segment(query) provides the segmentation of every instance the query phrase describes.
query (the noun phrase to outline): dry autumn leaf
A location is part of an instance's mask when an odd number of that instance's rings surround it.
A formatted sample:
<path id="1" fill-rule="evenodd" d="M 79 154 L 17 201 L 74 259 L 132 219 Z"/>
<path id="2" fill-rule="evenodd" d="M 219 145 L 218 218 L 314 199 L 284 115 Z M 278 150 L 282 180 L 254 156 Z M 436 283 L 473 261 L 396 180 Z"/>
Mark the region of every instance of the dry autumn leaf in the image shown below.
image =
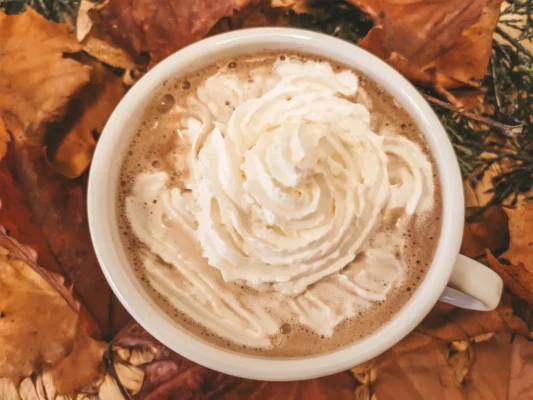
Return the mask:
<path id="1" fill-rule="evenodd" d="M 57 365 L 50 373 L 58 393 L 63 394 L 74 393 L 103 374 L 105 367 L 103 359 L 104 353 L 106 346 L 104 342 L 98 341 L 90 337 L 84 327 L 80 325 L 73 343 L 72 352 Z"/>
<path id="2" fill-rule="evenodd" d="M 460 37 L 463 31 L 477 21 L 481 14 L 487 0 L 474 0 L 466 2 L 461 0 L 438 0 L 434 1 L 414 0 L 407 1 L 389 0 L 355 0 L 350 1 L 370 14 L 375 21 L 375 25 L 383 29 L 384 36 L 383 47 L 387 54 L 396 52 L 407 58 L 410 62 L 423 66 L 434 60 L 452 46 Z"/>
<path id="3" fill-rule="evenodd" d="M 144 54 L 148 54 L 152 65 L 179 49 L 204 37 L 220 18 L 232 15 L 235 10 L 239 10 L 249 3 L 249 0 L 221 0 L 216 2 L 207 0 L 191 0 L 175 2 L 158 2 L 154 0 L 133 1 L 129 0 L 110 0 L 104 4 L 106 5 L 90 16 L 99 30 L 110 36 L 114 42 L 120 45 L 132 55 L 136 61 L 142 60 Z"/>
<path id="4" fill-rule="evenodd" d="M 485 75 L 492 49 L 493 31 L 497 23 L 502 0 L 489 0 L 480 17 L 476 22 L 464 30 L 461 36 L 453 45 L 450 49 L 435 60 L 435 68 L 440 73 L 456 81 L 477 86 L 479 82 Z"/>
<path id="5" fill-rule="evenodd" d="M 502 206 L 493 206 L 486 211 L 474 222 L 465 224 L 460 253 L 471 258 L 477 258 L 485 256 L 486 248 L 493 252 L 506 248 L 509 242 L 509 232 L 507 226 L 508 218 Z"/>
<path id="6" fill-rule="evenodd" d="M 30 146 L 20 138 L 21 134 L 17 134 L 7 155 L 0 163 L 0 175 L 4 184 L 0 184 L 0 199 L 4 205 L 0 210 L 0 215 L 2 222 L 15 238 L 26 241 L 38 249 L 44 267 L 65 276 L 72 284 L 82 304 L 82 319 L 93 326 L 90 332 L 111 336 L 121 328 L 130 318 L 112 293 L 102 273 L 91 244 L 87 222 L 85 200 L 85 182 L 80 179 L 70 181 L 55 174 L 45 165 L 40 146 Z"/>
<path id="7" fill-rule="evenodd" d="M 444 90 L 469 85 L 477 86 L 480 79 L 484 76 L 490 55 L 490 45 L 494 28 L 498 17 L 501 0 L 475 0 L 467 2 L 459 0 L 448 1 L 444 0 L 432 1 L 412 0 L 408 1 L 386 0 L 375 1 L 365 0 L 351 0 L 350 2 L 361 7 L 371 14 L 375 22 L 375 26 L 359 44 L 388 62 L 414 82 L 437 87 Z M 450 98 L 461 101 L 460 96 L 449 95 Z M 467 97 L 473 96 L 468 92 Z"/>
<path id="8" fill-rule="evenodd" d="M 27 6 L 26 12 L 18 15 L 9 16 L 0 11 L 0 91 L 0 113 L 10 113 L 20 121 L 25 131 L 29 129 L 33 132 L 43 127 L 43 123 L 53 121 L 61 116 L 71 96 L 81 89 L 90 79 L 90 68 L 66 56 L 81 51 L 74 35 L 69 33 L 69 27 L 64 24 L 57 24 L 45 19 Z"/>
<path id="9" fill-rule="evenodd" d="M 533 344 L 519 337 L 512 343 L 508 334 L 501 334 L 487 341 L 472 344 L 465 351 L 458 353 L 451 353 L 447 342 L 436 340 L 421 334 L 414 334 L 407 338 L 377 360 L 376 366 L 377 370 L 376 378 L 371 387 L 379 400 L 396 400 L 400 392 L 403 399 L 418 400 L 428 399 L 427 394 L 431 393 L 431 400 L 498 400 L 505 399 L 514 400 L 525 399 L 526 391 L 520 392 L 520 389 L 531 387 L 531 382 L 523 371 L 526 361 L 533 351 Z"/>
<path id="10" fill-rule="evenodd" d="M 112 112 L 125 93 L 121 78 L 117 76 L 99 63 L 87 58 L 86 64 L 91 66 L 91 78 L 88 84 L 75 96 L 70 101 L 66 114 L 62 120 L 47 127 L 47 137 L 51 140 L 46 140 L 44 144 L 52 144 L 47 149 L 47 154 L 50 162 L 56 171 L 68 178 L 76 178 L 83 174 L 89 167 L 96 144 L 96 140 L 103 129 Z"/>
<path id="11" fill-rule="evenodd" d="M 492 311 L 486 312 L 467 310 L 456 308 L 443 304 L 438 304 L 416 329 L 418 332 L 423 333 L 431 337 L 449 342 L 461 340 L 466 340 L 486 333 L 499 332 L 515 332 L 525 336 L 529 336 L 529 330 L 526 324 L 520 317 L 515 314 L 511 305 L 511 298 L 504 296 L 501 301 L 499 307 Z"/>
<path id="12" fill-rule="evenodd" d="M 0 309 L 0 376 L 13 378 L 16 382 L 21 377 L 27 376 L 42 365 L 52 366 L 56 364 L 70 352 L 74 341 L 78 324 L 78 317 L 77 313 L 56 288 L 51 285 L 27 263 L 15 256 L 4 246 L 0 246 Z M 49 273 L 50 278 L 56 281 L 56 285 L 64 285 L 61 277 Z"/>
<path id="13" fill-rule="evenodd" d="M 509 219 L 509 226 L 510 238 L 509 249 L 497 259 L 488 249 L 487 254 L 490 267 L 498 273 L 502 278 L 505 284 L 518 296 L 529 303 L 533 303 L 533 232 L 531 228 L 533 224 L 533 204 L 529 203 L 519 204 L 515 209 L 510 209 L 506 208 L 505 211 Z"/>
<path id="14" fill-rule="evenodd" d="M 129 54 L 125 50 L 114 44 L 112 38 L 108 35 L 98 30 L 98 27 L 93 26 L 93 22 L 90 18 L 89 13 L 96 9 L 100 8 L 101 4 L 88 0 L 82 0 L 78 11 L 78 15 L 76 23 L 76 35 L 81 47 L 84 51 L 102 62 L 111 66 L 128 70 L 138 67 L 137 65 Z"/>
<path id="15" fill-rule="evenodd" d="M 269 1 L 260 1 L 258 2 L 252 2 L 248 5 L 232 15 L 219 20 L 208 33 L 209 36 L 233 30 L 257 27 L 274 26 L 287 26 L 287 10 L 281 6 L 272 7 Z"/>

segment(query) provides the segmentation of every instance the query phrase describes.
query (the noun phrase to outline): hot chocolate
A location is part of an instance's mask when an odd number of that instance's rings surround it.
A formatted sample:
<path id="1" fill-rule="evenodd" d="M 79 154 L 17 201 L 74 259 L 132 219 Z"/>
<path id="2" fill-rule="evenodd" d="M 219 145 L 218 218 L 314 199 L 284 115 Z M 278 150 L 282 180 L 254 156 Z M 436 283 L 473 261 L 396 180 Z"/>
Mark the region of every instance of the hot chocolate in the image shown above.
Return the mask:
<path id="1" fill-rule="evenodd" d="M 440 235 L 441 193 L 436 167 L 421 132 L 403 109 L 379 85 L 347 66 L 303 54 L 287 52 L 251 55 L 225 60 L 164 84 L 147 109 L 123 163 L 118 201 L 120 232 L 137 275 L 160 306 L 187 329 L 214 344 L 247 353 L 269 356 L 302 356 L 327 352 L 351 343 L 381 327 L 409 300 L 431 264 Z"/>

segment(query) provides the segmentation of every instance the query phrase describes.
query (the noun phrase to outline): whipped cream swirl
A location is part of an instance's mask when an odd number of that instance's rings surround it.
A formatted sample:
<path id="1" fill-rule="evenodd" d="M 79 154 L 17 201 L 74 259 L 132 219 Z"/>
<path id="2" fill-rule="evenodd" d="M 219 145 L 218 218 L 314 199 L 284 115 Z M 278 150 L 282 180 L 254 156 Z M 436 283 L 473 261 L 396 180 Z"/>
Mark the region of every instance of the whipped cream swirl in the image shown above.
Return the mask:
<path id="1" fill-rule="evenodd" d="M 243 102 L 235 109 L 227 125 L 217 124 L 204 143 L 194 170 L 200 210 L 198 214 L 198 236 L 209 264 L 220 270 L 225 281 L 242 280 L 252 285 L 271 284 L 274 290 L 293 295 L 300 294 L 311 284 L 342 269 L 353 259 L 375 228 L 390 193 L 383 138 L 370 131 L 370 115 L 365 107 L 340 97 L 353 95 L 357 88 L 357 78 L 348 71 L 336 75 L 328 64 L 307 64 L 298 68 L 292 64 L 282 64 L 276 71 L 282 78 L 274 88 L 260 97 Z"/>
<path id="2" fill-rule="evenodd" d="M 289 319 L 307 325 L 320 334 L 331 335 L 336 325 L 377 301 L 381 301 L 404 278 L 406 265 L 395 255 L 403 250 L 402 238 L 379 231 L 390 211 L 400 209 L 406 217 L 431 210 L 434 202 L 432 165 L 418 145 L 402 136 L 372 132 L 368 108 L 352 100 L 358 90 L 358 77 L 350 71 L 335 72 L 328 63 L 287 61 L 277 63 L 269 78 L 265 79 L 265 71 L 259 71 L 256 79 L 242 80 L 234 75 L 213 75 L 188 101 L 187 107 L 174 110 L 183 114 L 183 126 L 176 132 L 192 144 L 187 160 L 191 178 L 185 182 L 186 190 L 171 187 L 167 172 L 145 172 L 138 177 L 133 192 L 127 199 L 127 215 L 135 233 L 148 248 L 144 262 L 151 284 L 168 298 L 182 311 L 219 335 L 241 344 L 258 347 L 270 347 L 269 336 L 276 333 L 281 321 Z M 233 293 L 231 283 L 248 286 L 252 292 Z M 235 109 L 232 113 L 223 104 L 229 97 Z M 156 259 L 155 254 L 171 266 L 170 270 Z"/>

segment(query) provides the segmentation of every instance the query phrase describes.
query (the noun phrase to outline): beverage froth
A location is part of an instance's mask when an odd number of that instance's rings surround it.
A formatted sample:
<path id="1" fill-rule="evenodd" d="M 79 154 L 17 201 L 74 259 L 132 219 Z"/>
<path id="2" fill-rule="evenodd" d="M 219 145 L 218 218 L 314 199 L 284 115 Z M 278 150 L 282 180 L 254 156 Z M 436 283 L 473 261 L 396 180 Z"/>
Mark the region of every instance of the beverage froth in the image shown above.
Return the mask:
<path id="1" fill-rule="evenodd" d="M 187 329 L 213 343 L 242 352 L 272 356 L 301 356 L 326 352 L 351 343 L 381 327 L 407 302 L 430 266 L 440 235 L 441 195 L 436 169 L 423 137 L 406 112 L 374 82 L 351 69 L 327 60 L 287 52 L 248 56 L 225 60 L 165 84 L 148 108 L 123 163 L 118 204 L 120 230 L 137 275 L 161 307 Z"/>

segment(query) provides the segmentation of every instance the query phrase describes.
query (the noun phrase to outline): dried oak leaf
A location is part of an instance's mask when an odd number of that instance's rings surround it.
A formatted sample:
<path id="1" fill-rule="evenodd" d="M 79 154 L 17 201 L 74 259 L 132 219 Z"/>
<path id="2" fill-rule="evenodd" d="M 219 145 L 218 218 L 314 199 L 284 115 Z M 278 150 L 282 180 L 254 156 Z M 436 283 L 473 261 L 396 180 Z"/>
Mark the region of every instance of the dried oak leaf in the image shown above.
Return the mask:
<path id="1" fill-rule="evenodd" d="M 49 157 L 49 161 L 55 170 L 67 178 L 76 178 L 83 174 L 89 167 L 96 144 L 96 140 L 106 123 L 110 115 L 125 93 L 121 78 L 116 75 L 97 61 L 88 58 L 82 58 L 86 64 L 92 66 L 90 82 L 76 95 L 72 98 L 67 108 L 65 116 L 61 121 L 48 125 L 46 129 L 45 145 L 48 145 L 46 153 Z"/>
<path id="2" fill-rule="evenodd" d="M 506 248 L 509 242 L 509 232 L 507 227 L 508 219 L 506 214 L 502 206 L 493 206 L 486 211 L 475 221 L 471 223 L 466 223 L 464 229 L 460 253 L 471 258 L 476 258 L 484 256 L 487 249 L 495 251 Z"/>
<path id="3" fill-rule="evenodd" d="M 88 0 L 82 0 L 79 7 L 76 25 L 76 35 L 82 49 L 87 53 L 104 63 L 114 67 L 128 70 L 136 68 L 137 65 L 130 55 L 123 49 L 115 44 L 110 36 L 100 31 L 90 18 L 89 13 L 94 12 L 101 7 L 101 4 Z"/>
<path id="4" fill-rule="evenodd" d="M 252 2 L 233 15 L 220 19 L 209 32 L 208 35 L 209 36 L 238 29 L 242 29 L 255 27 L 276 26 L 287 26 L 288 24 L 286 9 L 279 6 L 274 6 L 267 0 L 261 0 L 257 2 Z"/>
<path id="5" fill-rule="evenodd" d="M 413 400 L 421 400 L 429 398 L 433 400 L 498 400 L 502 399 L 519 400 L 520 396 L 508 396 L 513 390 L 513 376 L 520 372 L 512 363 L 515 344 L 510 342 L 508 334 L 501 334 L 488 341 L 471 345 L 471 353 L 461 356 L 451 355 L 448 343 L 417 333 L 413 333 L 378 359 L 376 379 L 372 384 L 372 388 L 378 400 L 395 400 L 399 398 Z M 528 351 L 533 352 L 533 344 L 520 338 L 532 349 Z M 463 357 L 460 362 L 454 361 L 454 357 Z M 521 383 L 527 383 L 524 378 Z"/>
<path id="6" fill-rule="evenodd" d="M 92 381 L 103 375 L 105 368 L 103 357 L 106 346 L 104 342 L 95 340 L 89 336 L 83 325 L 79 325 L 76 336 L 73 343 L 72 352 L 50 371 L 57 393 L 62 394 L 74 393 Z"/>
<path id="7" fill-rule="evenodd" d="M 477 86 L 479 82 L 485 75 L 492 49 L 493 32 L 498 20 L 502 0 L 489 0 L 480 17 L 476 22 L 464 30 L 460 38 L 452 45 L 454 46 L 435 60 L 435 68 L 442 74 L 457 81 L 471 84 Z"/>
<path id="8" fill-rule="evenodd" d="M 0 376 L 9 377 L 17 380 L 21 377 L 29 375 L 42 364 L 47 365 L 53 365 L 64 358 L 70 351 L 75 337 L 78 323 L 78 316 L 76 311 L 55 288 L 29 265 L 17 257 L 4 246 L 0 246 L 0 315 Z M 50 274 L 50 278 L 56 281 L 56 285 L 63 285 L 62 278 L 54 274 Z"/>
<path id="9" fill-rule="evenodd" d="M 486 333 L 499 332 L 515 332 L 528 337 L 529 330 L 526 324 L 520 317 L 515 314 L 511 305 L 511 297 L 504 296 L 501 301 L 499 306 L 493 311 L 486 312 L 467 310 L 456 308 L 443 304 L 438 304 L 422 322 L 416 329 L 419 332 L 434 338 L 449 342 L 461 340 L 466 340 Z"/>
<path id="10" fill-rule="evenodd" d="M 131 318 L 112 293 L 103 275 L 92 246 L 88 229 L 85 198 L 86 183 L 84 179 L 68 180 L 54 173 L 45 165 L 40 146 L 27 144 L 23 133 L 16 131 L 11 133 L 13 140 L 6 156 L 0 163 L 0 199 L 4 205 L 0 210 L 1 221 L 17 239 L 26 241 L 38 249 L 43 266 L 66 277 L 67 281 L 73 285 L 78 298 L 82 304 L 81 318 L 86 323 L 91 324 L 91 333 L 107 336 L 112 336 Z"/>
<path id="11" fill-rule="evenodd" d="M 529 303 L 533 303 L 533 232 L 531 228 L 533 224 L 533 204 L 529 203 L 520 204 L 514 209 L 505 208 L 505 212 L 509 219 L 509 226 L 510 238 L 509 249 L 498 258 L 493 255 L 490 250 L 487 250 L 487 256 L 490 267 L 498 273 L 502 278 L 505 284 L 518 296 Z"/>
<path id="12" fill-rule="evenodd" d="M 25 13 L 17 15 L 7 15 L 0 11 L 0 78 L 0 114 L 7 112 L 17 117 L 25 130 L 29 128 L 34 132 L 45 122 L 57 120 L 62 114 L 70 97 L 83 87 L 88 82 L 90 75 L 90 68 L 65 55 L 80 52 L 80 47 L 74 35 L 69 33 L 69 26 L 65 24 L 58 24 L 47 20 L 27 6 Z"/>
<path id="13" fill-rule="evenodd" d="M 98 29 L 110 36 L 115 42 L 129 52 L 136 61 L 142 58 L 144 52 L 148 54 L 152 65 L 179 49 L 204 37 L 220 18 L 233 15 L 234 10 L 239 10 L 248 4 L 250 0 L 187 0 L 162 2 L 155 0 L 107 0 L 104 6 L 90 15 Z"/>
<path id="14" fill-rule="evenodd" d="M 433 86 L 442 91 L 457 103 L 468 104 L 480 94 L 449 93 L 448 90 L 468 85 L 478 86 L 478 81 L 484 76 L 490 55 L 492 35 L 499 13 L 499 7 L 502 0 L 474 0 L 466 2 L 459 0 L 438 0 L 434 1 L 412 0 L 349 0 L 354 4 L 369 12 L 375 21 L 375 25 L 366 37 L 361 40 L 359 44 L 377 55 L 399 70 L 404 75 L 418 84 Z"/>
<path id="15" fill-rule="evenodd" d="M 461 36 L 464 30 L 478 20 L 488 0 L 472 0 L 466 2 L 462 0 L 437 0 L 433 1 L 417 0 L 351 0 L 350 2 L 368 12 L 375 21 L 375 25 L 383 28 L 383 48 L 389 54 L 396 52 L 407 58 L 412 63 L 423 66 L 432 61 L 449 49 Z"/>

